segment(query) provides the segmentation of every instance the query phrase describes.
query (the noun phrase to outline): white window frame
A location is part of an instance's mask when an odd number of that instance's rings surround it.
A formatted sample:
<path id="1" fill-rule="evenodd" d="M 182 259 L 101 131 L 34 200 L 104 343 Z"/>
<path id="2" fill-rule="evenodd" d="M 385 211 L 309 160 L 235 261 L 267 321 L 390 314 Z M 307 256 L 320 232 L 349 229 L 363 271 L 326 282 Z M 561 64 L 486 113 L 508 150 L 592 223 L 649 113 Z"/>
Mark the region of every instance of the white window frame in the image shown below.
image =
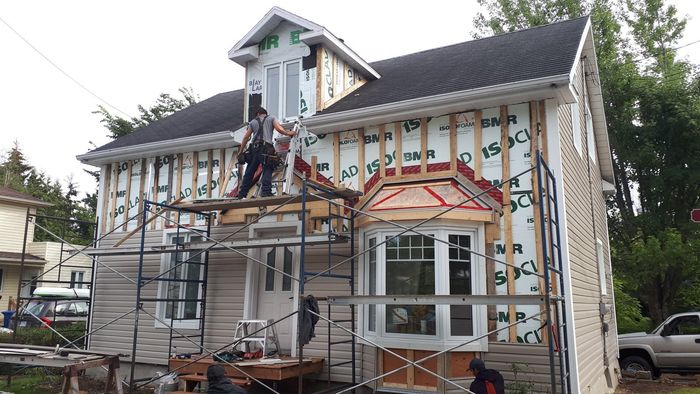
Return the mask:
<path id="1" fill-rule="evenodd" d="M 386 333 L 385 305 L 378 304 L 375 308 L 376 322 L 374 333 L 368 329 L 368 321 L 369 305 L 362 305 L 358 323 L 364 336 L 382 346 L 420 350 L 444 350 L 485 334 L 487 330 L 487 312 L 486 305 L 474 305 L 473 318 L 473 336 L 449 336 L 450 324 L 449 314 L 451 305 L 436 305 L 436 335 Z M 417 230 L 422 234 L 431 234 L 438 239 L 447 241 L 450 234 L 471 236 L 471 249 L 484 256 L 485 252 L 483 224 L 471 223 L 463 225 L 457 225 L 448 221 L 442 222 L 438 221 L 429 227 L 420 226 Z M 435 288 L 436 295 L 449 295 L 449 245 L 435 240 L 435 269 L 436 273 Z M 472 295 L 486 294 L 486 276 L 485 261 L 482 256 L 472 254 L 471 264 L 472 276 Z M 360 238 L 361 248 L 365 250 L 370 238 L 376 237 L 378 245 L 388 236 L 402 232 L 391 226 L 372 225 L 363 231 Z M 377 247 L 376 276 L 376 295 L 384 295 L 386 282 L 385 277 L 386 270 L 385 249 L 383 244 Z M 359 272 L 361 294 L 367 295 L 369 288 L 369 253 L 365 253 Z M 458 348 L 459 351 L 488 351 L 488 341 L 486 337 Z M 402 235 L 416 235 L 410 232 Z M 403 223 L 408 226 L 415 223 L 410 223 Z"/>
<path id="2" fill-rule="evenodd" d="M 603 243 L 600 239 L 596 238 L 596 254 L 598 266 L 600 293 L 602 296 L 606 296 L 608 294 L 607 289 L 607 277 L 606 270 L 605 257 Z"/>
<path id="3" fill-rule="evenodd" d="M 285 118 L 298 116 L 300 111 L 300 99 L 297 93 L 296 114 L 287 114 L 286 111 L 287 83 L 286 73 L 287 65 L 295 63 L 298 65 L 299 87 L 301 83 L 302 68 L 302 59 L 300 58 L 290 60 L 264 65 L 263 73 L 265 88 L 265 93 L 263 99 L 263 105 L 269 112 L 272 99 L 273 98 L 267 97 L 267 78 L 268 70 L 275 67 L 279 67 L 280 70 L 279 75 L 279 95 L 277 98 L 278 113 L 274 113 L 270 112 L 269 115 L 275 116 L 282 122 Z"/>
<path id="4" fill-rule="evenodd" d="M 85 282 L 85 270 L 71 270 L 71 288 L 80 289 L 87 287 L 84 283 L 75 283 L 78 282 Z M 81 276 L 78 280 L 77 276 L 79 275 Z"/>
<path id="5" fill-rule="evenodd" d="M 188 329 L 198 329 L 201 316 L 201 304 L 197 302 L 197 309 L 196 314 L 199 318 L 189 320 L 175 320 L 172 322 L 173 328 Z M 170 324 L 170 319 L 165 317 L 166 313 L 167 302 L 159 300 L 156 304 L 156 316 L 165 322 Z M 160 266 L 159 274 L 169 269 L 170 259 L 170 253 L 161 253 Z M 163 281 L 158 281 L 157 298 L 167 298 L 167 285 L 171 282 Z M 178 228 L 168 229 L 163 231 L 163 243 L 169 245 L 171 240 L 170 238 L 178 235 Z M 199 233 L 195 231 L 188 231 L 188 229 L 179 229 L 179 235 L 185 238 L 185 242 L 189 242 L 190 237 Z M 169 326 L 155 319 L 155 328 L 169 328 Z M 203 291 L 201 283 L 199 286 L 197 298 L 201 298 Z M 204 271 L 203 266 L 200 266 L 200 280 L 203 280 Z"/>
<path id="6" fill-rule="evenodd" d="M 583 157 L 582 148 L 582 132 L 581 127 L 580 104 L 578 100 L 570 105 L 571 111 L 572 132 L 573 144 L 575 148 L 581 157 Z"/>

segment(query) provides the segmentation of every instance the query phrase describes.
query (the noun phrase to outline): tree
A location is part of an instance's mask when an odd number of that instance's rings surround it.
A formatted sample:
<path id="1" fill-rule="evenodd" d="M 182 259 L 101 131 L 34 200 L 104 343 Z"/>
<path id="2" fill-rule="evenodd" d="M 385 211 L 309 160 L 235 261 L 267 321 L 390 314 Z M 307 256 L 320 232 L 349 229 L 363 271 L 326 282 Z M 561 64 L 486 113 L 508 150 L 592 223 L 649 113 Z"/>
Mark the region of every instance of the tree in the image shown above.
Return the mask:
<path id="1" fill-rule="evenodd" d="M 2 182 L 2 186 L 11 188 L 17 190 L 21 189 L 25 183 L 32 169 L 32 168 L 26 161 L 24 155 L 19 148 L 19 144 L 15 140 L 14 145 L 6 155 L 6 157 L 0 167 L 0 181 Z"/>
<path id="2" fill-rule="evenodd" d="M 591 15 L 613 161 L 613 170 L 617 187 L 615 195 L 609 202 L 609 223 L 614 271 L 621 284 L 617 289 L 639 298 L 656 323 L 675 311 L 697 307 L 700 278 L 697 246 L 700 242 L 699 230 L 689 222 L 689 210 L 700 203 L 700 82 L 693 72 L 694 66 L 677 60 L 674 47 L 683 34 L 686 21 L 678 16 L 675 7 L 665 5 L 663 0 L 644 0 L 615 3 L 599 0 L 537 0 L 533 3 L 520 0 L 478 0 L 486 11 L 477 15 L 474 22 L 479 34 L 505 32 L 566 19 L 587 13 Z"/>
<path id="3" fill-rule="evenodd" d="M 59 236 L 72 244 L 86 244 L 92 241 L 94 226 L 87 224 L 95 221 L 94 213 L 81 201 L 77 201 L 77 190 L 74 183 L 69 178 L 67 191 L 64 191 L 60 183 L 30 165 L 25 158 L 17 143 L 9 150 L 0 164 L 0 171 L 3 179 L 7 181 L 4 186 L 25 194 L 38 198 L 45 202 L 52 204 L 52 206 L 38 209 L 37 214 L 41 216 L 48 216 L 83 220 L 87 223 L 74 223 L 43 218 L 37 218 L 33 241 L 60 241 L 49 232 Z"/>
<path id="4" fill-rule="evenodd" d="M 92 112 L 103 116 L 100 121 L 109 132 L 108 137 L 115 139 L 128 134 L 139 128 L 161 119 L 187 107 L 197 102 L 199 98 L 191 88 L 182 87 L 178 89 L 183 98 L 177 98 L 172 96 L 168 93 L 161 93 L 157 99 L 154 105 L 147 109 L 141 105 L 138 105 L 139 116 L 128 119 L 113 115 L 103 105 L 98 105 L 98 110 Z"/>

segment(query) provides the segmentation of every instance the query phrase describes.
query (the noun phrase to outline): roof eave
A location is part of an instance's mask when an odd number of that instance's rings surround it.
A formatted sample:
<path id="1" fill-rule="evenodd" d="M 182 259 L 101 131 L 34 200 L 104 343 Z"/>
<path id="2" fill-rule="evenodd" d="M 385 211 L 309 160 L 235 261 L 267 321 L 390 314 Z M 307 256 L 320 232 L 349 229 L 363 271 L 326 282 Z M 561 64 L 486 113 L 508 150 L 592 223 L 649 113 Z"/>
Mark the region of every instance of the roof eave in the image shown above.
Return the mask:
<path id="1" fill-rule="evenodd" d="M 362 71 L 366 78 L 371 79 L 380 79 L 380 74 L 358 55 L 339 39 L 323 28 L 322 30 L 310 31 L 305 32 L 300 35 L 300 40 L 309 46 L 320 44 L 336 53 L 340 53 L 345 61 L 356 69 Z"/>
<path id="2" fill-rule="evenodd" d="M 41 201 L 26 199 L 18 197 L 4 196 L 0 196 L 0 201 L 5 202 L 21 205 L 35 207 L 48 207 L 53 206 L 53 204 Z"/>
<path id="3" fill-rule="evenodd" d="M 222 146 L 236 146 L 240 144 L 232 138 L 231 133 L 240 129 L 240 127 L 233 130 L 227 130 L 188 137 L 154 142 L 89 152 L 75 157 L 84 164 L 98 166 L 115 162 L 146 157 L 153 157 L 159 155 L 205 150 L 214 147 L 220 148 Z"/>
<path id="4" fill-rule="evenodd" d="M 555 98 L 560 102 L 567 102 L 573 99 L 571 92 L 568 88 L 569 82 L 568 73 L 542 78 L 443 94 L 339 112 L 326 114 L 321 113 L 305 120 L 305 125 L 311 129 L 322 129 L 326 133 L 348 130 L 359 127 L 365 127 L 398 120 L 426 116 L 436 116 L 478 108 L 485 108 L 498 105 L 550 98 Z"/>

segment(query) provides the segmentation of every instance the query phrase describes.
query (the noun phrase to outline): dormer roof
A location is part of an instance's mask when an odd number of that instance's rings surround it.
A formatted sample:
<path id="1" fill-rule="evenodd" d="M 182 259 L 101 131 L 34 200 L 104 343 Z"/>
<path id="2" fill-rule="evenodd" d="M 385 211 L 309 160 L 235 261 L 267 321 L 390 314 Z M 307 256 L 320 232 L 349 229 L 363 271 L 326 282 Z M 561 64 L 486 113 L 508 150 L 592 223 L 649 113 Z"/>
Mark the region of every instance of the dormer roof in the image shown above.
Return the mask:
<path id="1" fill-rule="evenodd" d="M 342 40 L 335 36 L 324 27 L 278 7 L 273 7 L 250 31 L 229 50 L 228 55 L 231 60 L 245 67 L 248 62 L 258 58 L 258 44 L 276 29 L 284 20 L 299 26 L 306 31 L 300 35 L 300 40 L 309 46 L 320 44 L 338 54 L 350 65 L 359 71 L 369 79 L 379 79 L 380 75 L 377 71 L 345 44 Z"/>

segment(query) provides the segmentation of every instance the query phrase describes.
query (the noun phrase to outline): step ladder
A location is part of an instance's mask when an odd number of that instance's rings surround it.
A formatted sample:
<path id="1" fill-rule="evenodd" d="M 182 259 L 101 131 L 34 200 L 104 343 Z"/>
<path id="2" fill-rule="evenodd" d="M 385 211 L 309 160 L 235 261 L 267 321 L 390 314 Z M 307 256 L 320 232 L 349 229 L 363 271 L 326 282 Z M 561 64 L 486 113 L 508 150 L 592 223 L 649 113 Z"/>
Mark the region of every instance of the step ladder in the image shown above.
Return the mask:
<path id="1" fill-rule="evenodd" d="M 275 351 L 279 354 L 282 352 L 274 323 L 274 319 L 247 319 L 245 320 L 238 320 L 234 334 L 234 341 L 243 344 L 246 352 L 251 352 L 250 344 L 255 343 L 262 348 L 263 357 L 267 357 L 268 353 L 267 347 L 269 340 L 275 347 Z M 249 334 L 258 331 L 255 335 L 248 337 Z"/>

